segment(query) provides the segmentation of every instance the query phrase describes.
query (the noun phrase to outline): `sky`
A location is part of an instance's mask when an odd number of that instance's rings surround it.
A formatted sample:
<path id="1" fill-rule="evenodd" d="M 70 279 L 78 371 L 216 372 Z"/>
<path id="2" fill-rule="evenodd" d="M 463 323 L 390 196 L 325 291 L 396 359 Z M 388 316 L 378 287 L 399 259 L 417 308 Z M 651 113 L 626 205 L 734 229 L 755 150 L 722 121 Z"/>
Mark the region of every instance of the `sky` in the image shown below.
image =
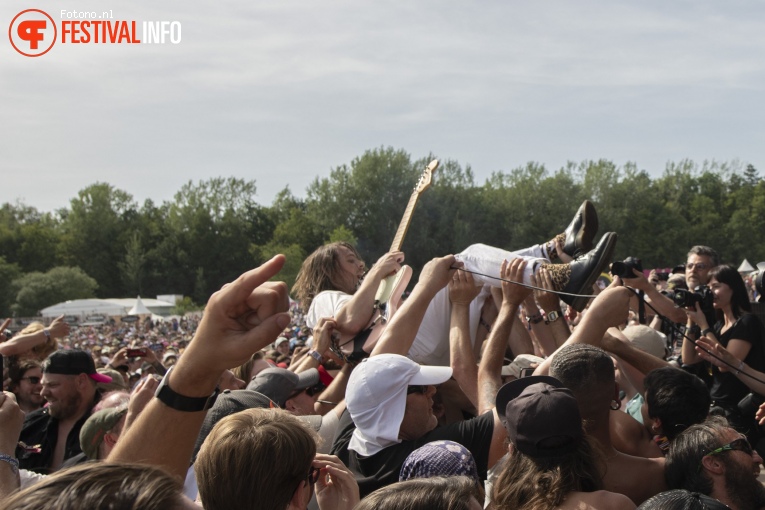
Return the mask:
<path id="1" fill-rule="evenodd" d="M 136 200 L 168 201 L 184 183 L 223 175 L 256 180 L 258 202 L 267 206 L 286 185 L 300 197 L 312 180 L 376 147 L 389 146 L 409 152 L 414 160 L 431 154 L 471 166 L 479 185 L 494 171 L 508 171 L 535 160 L 553 171 L 572 161 L 608 159 L 621 166 L 630 161 L 658 178 L 668 162 L 716 160 L 765 166 L 765 2 L 548 0 L 539 2 L 426 0 L 402 2 L 312 0 L 248 1 L 49 0 L 37 3 L 7 0 L 0 3 L 3 38 L 0 42 L 0 203 L 20 201 L 48 212 L 65 206 L 84 186 L 105 181 L 132 194 Z M 62 12 L 111 11 L 115 21 L 136 21 L 140 33 L 142 21 L 179 21 L 182 40 L 177 44 L 62 44 Z M 20 55 L 8 40 L 12 19 L 30 7 L 45 10 L 57 24 L 58 38 L 49 52 L 35 59 Z"/>

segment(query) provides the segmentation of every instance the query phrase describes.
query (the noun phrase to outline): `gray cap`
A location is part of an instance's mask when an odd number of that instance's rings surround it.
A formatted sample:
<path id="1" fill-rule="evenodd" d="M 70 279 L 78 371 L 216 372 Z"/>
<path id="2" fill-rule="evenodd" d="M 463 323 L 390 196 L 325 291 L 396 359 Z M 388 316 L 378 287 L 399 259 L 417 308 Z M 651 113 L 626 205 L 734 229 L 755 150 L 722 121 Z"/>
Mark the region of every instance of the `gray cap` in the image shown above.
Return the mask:
<path id="1" fill-rule="evenodd" d="M 225 390 L 219 395 L 214 404 L 208 411 L 206 415 L 195 445 L 193 455 L 193 459 L 195 460 L 200 448 L 213 428 L 222 418 L 248 409 L 257 408 L 275 408 L 276 406 L 270 399 L 263 395 L 256 392 L 244 389 L 246 390 Z"/>
<path id="2" fill-rule="evenodd" d="M 283 408 L 290 396 L 299 391 L 309 388 L 318 384 L 320 380 L 317 368 L 311 368 L 298 374 L 283 368 L 269 368 L 258 373 L 256 377 L 251 380 L 246 389 L 258 392 L 266 396 Z"/>

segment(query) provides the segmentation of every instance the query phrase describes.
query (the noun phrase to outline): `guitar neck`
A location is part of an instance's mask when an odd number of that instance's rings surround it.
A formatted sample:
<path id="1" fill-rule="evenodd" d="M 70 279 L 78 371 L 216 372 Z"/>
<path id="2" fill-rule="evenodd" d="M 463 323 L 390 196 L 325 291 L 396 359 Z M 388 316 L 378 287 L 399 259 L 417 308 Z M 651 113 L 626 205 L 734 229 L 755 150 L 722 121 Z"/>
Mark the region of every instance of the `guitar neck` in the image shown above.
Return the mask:
<path id="1" fill-rule="evenodd" d="M 408 204 L 390 248 L 389 252 L 400 251 L 405 236 L 411 221 L 412 214 L 417 202 L 420 193 L 416 189 L 410 197 Z"/>

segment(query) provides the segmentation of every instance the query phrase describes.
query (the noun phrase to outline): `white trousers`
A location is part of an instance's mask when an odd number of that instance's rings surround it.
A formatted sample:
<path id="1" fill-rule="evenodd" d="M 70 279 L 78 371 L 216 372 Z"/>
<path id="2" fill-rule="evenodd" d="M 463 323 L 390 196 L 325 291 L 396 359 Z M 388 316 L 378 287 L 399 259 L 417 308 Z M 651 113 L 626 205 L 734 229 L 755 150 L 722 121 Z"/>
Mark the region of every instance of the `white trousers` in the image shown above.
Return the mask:
<path id="1" fill-rule="evenodd" d="M 524 283 L 530 283 L 530 278 L 537 263 L 549 263 L 548 254 L 544 246 L 537 245 L 513 252 L 482 244 L 474 244 L 455 256 L 463 262 L 465 269 L 481 274 L 472 274 L 477 285 L 483 286 L 482 291 L 470 305 L 470 325 L 471 343 L 475 344 L 475 336 L 485 299 L 490 296 L 490 286 L 501 287 L 500 270 L 503 260 L 512 260 L 516 258 L 524 258 L 529 262 L 524 273 Z M 451 309 L 448 286 L 437 293 L 429 305 L 408 356 L 418 363 L 428 365 L 449 366 L 449 336 Z"/>

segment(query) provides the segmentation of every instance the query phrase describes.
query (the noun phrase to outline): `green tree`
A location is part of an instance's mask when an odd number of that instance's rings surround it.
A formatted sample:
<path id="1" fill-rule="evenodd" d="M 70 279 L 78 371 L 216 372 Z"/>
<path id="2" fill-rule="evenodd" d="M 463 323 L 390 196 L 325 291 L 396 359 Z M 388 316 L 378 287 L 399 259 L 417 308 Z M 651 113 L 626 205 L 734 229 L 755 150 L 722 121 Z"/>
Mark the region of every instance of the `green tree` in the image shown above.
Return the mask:
<path id="1" fill-rule="evenodd" d="M 95 297 L 95 293 L 98 285 L 96 280 L 87 275 L 83 270 L 77 267 L 56 267 L 45 273 L 35 272 L 29 273 L 16 280 L 13 285 L 17 288 L 16 301 L 12 308 L 17 316 L 35 316 L 42 309 L 67 300 L 82 299 Z"/>
<path id="2" fill-rule="evenodd" d="M 80 191 L 70 203 L 71 208 L 62 221 L 63 236 L 61 246 L 62 258 L 68 266 L 79 266 L 88 274 L 95 278 L 99 285 L 98 290 L 100 297 L 113 297 L 123 295 L 124 287 L 117 264 L 125 258 L 125 247 L 129 232 L 135 220 L 137 206 L 131 195 L 106 183 L 96 183 Z"/>
<path id="3" fill-rule="evenodd" d="M 146 260 L 146 254 L 142 246 L 140 233 L 135 231 L 128 240 L 124 260 L 117 265 L 121 271 L 126 290 L 131 295 L 135 294 L 139 295 L 143 293 L 142 285 Z"/>
<path id="4" fill-rule="evenodd" d="M 15 295 L 16 291 L 13 284 L 22 274 L 17 264 L 8 263 L 4 257 L 0 256 L 0 317 L 6 318 L 12 315 L 11 307 L 15 300 Z"/>

